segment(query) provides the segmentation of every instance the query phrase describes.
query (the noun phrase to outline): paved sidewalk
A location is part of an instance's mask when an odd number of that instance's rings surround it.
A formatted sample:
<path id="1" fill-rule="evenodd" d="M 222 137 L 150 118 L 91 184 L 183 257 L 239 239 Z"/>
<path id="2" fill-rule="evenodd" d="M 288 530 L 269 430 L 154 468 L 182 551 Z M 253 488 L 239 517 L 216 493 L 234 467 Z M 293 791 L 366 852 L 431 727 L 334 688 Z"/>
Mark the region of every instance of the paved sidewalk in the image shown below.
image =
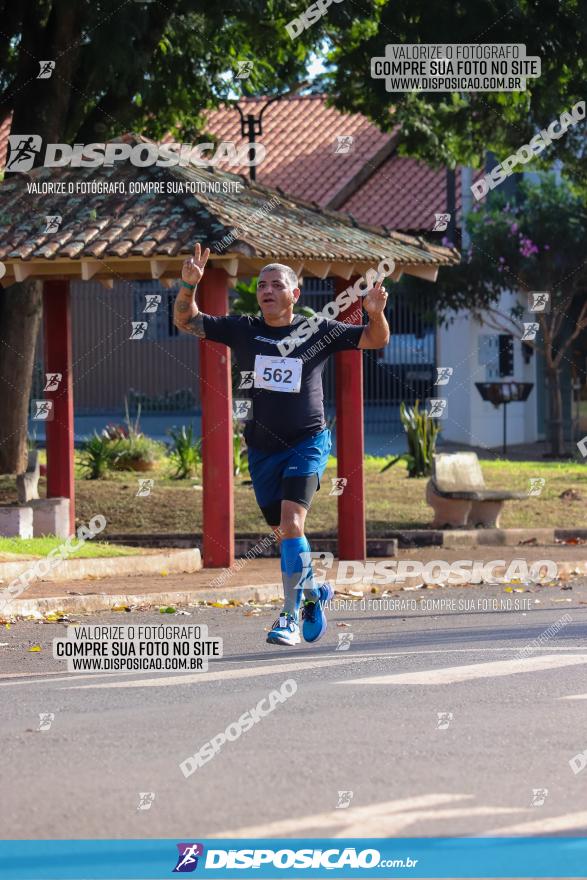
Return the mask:
<path id="1" fill-rule="evenodd" d="M 55 610 L 86 613 L 110 609 L 115 606 L 152 606 L 189 604 L 199 601 L 246 600 L 269 601 L 282 595 L 279 559 L 240 560 L 232 570 L 204 569 L 187 574 L 168 574 L 164 572 L 142 576 L 95 578 L 57 583 L 36 581 L 10 607 L 14 615 L 25 615 L 38 612 L 43 614 Z M 527 561 L 528 566 L 536 560 L 550 560 L 556 563 L 563 581 L 587 574 L 587 554 L 583 546 L 563 546 L 541 547 L 532 546 L 502 547 L 489 546 L 473 548 L 418 548 L 400 551 L 393 562 L 442 560 L 448 563 L 466 559 L 488 562 L 502 560 L 508 565 L 514 559 Z M 378 592 L 414 587 L 422 582 L 420 577 L 411 577 L 399 583 L 377 586 Z M 337 590 L 344 592 L 354 590 L 369 594 L 371 586 L 360 584 L 338 584 Z M 337 559 L 326 576 L 333 580 L 337 572 Z M 346 577 L 354 573 L 351 562 L 347 564 Z M 374 558 L 368 561 L 375 563 L 382 560 Z"/>

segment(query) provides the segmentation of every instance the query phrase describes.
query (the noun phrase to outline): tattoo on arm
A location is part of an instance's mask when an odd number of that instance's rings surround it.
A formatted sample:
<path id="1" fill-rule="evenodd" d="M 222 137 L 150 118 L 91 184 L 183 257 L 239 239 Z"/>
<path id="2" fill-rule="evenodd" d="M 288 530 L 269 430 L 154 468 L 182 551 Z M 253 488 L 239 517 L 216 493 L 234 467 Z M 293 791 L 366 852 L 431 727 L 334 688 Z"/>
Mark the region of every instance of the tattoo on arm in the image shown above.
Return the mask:
<path id="1" fill-rule="evenodd" d="M 175 310 L 180 313 L 183 313 L 190 310 L 191 306 L 191 302 L 181 299 L 177 299 L 175 305 Z"/>
<path id="2" fill-rule="evenodd" d="M 184 328 L 186 332 L 191 333 L 201 338 L 205 338 L 205 333 L 203 323 L 203 316 L 201 312 L 199 312 L 195 317 L 191 318 L 185 323 Z"/>

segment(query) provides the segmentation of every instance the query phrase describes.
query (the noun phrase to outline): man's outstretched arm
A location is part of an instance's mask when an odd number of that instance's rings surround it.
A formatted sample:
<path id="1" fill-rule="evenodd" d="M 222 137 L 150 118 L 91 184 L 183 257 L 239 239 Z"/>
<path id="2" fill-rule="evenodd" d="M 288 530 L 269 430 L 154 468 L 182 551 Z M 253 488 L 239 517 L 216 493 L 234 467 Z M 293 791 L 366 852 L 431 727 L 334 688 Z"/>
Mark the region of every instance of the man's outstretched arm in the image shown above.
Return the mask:
<path id="1" fill-rule="evenodd" d="M 381 283 L 377 282 L 371 290 L 364 297 L 363 306 L 367 312 L 370 322 L 365 326 L 358 345 L 358 349 L 378 349 L 386 346 L 390 337 L 390 329 L 384 314 L 384 310 L 387 303 L 388 295 Z"/>
<path id="2" fill-rule="evenodd" d="M 203 317 L 197 306 L 195 298 L 195 288 L 203 276 L 206 263 L 210 252 L 207 247 L 202 255 L 200 244 L 196 243 L 193 256 L 185 260 L 182 269 L 182 281 L 189 285 L 191 289 L 182 284 L 174 303 L 173 317 L 175 326 L 181 331 L 193 334 L 202 338 L 205 336 L 203 325 Z"/>

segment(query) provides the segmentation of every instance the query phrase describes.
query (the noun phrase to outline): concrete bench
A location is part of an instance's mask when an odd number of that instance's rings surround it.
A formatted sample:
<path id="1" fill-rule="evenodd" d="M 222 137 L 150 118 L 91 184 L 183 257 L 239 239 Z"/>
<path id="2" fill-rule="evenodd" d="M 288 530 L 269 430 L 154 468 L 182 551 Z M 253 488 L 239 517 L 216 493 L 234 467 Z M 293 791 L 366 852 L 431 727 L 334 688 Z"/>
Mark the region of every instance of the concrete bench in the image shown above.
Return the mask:
<path id="1" fill-rule="evenodd" d="M 490 490 L 486 488 L 480 464 L 476 453 L 437 454 L 434 459 L 433 475 L 427 484 L 426 493 L 426 501 L 434 510 L 433 528 L 473 527 L 478 528 L 498 528 L 500 515 L 505 501 L 527 498 L 527 493 L 504 490 Z"/>

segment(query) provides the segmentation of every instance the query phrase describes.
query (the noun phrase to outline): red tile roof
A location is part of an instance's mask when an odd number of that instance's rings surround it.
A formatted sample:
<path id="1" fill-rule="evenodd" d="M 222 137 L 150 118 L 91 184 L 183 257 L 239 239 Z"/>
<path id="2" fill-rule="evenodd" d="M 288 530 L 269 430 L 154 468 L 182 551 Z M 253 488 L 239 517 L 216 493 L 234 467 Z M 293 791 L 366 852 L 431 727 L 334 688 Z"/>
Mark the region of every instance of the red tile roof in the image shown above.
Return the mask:
<path id="1" fill-rule="evenodd" d="M 322 206 L 332 206 L 343 212 L 350 212 L 358 221 L 402 231 L 432 231 L 434 224 L 434 214 L 447 211 L 446 169 L 433 169 L 418 160 L 398 156 L 394 151 L 398 131 L 383 133 L 362 114 L 349 115 L 327 106 L 325 95 L 287 97 L 270 105 L 263 116 L 263 134 L 257 139 L 267 147 L 267 157 L 257 169 L 257 179 L 265 185 L 283 190 L 297 197 L 315 201 Z M 232 106 L 223 106 L 207 115 L 207 127 L 216 138 L 244 143 L 240 135 L 240 115 Z M 239 101 L 243 111 L 258 115 L 266 99 L 250 98 Z M 354 139 L 350 153 L 334 153 L 337 136 L 351 135 Z M 461 209 L 461 183 L 458 171 L 456 177 L 456 204 L 458 217 Z M 386 159 L 381 154 L 387 146 L 389 155 Z"/>
<path id="2" fill-rule="evenodd" d="M 327 107 L 324 95 L 286 97 L 269 105 L 262 117 L 263 134 L 256 138 L 267 148 L 266 157 L 257 170 L 257 178 L 268 187 L 281 189 L 300 198 L 328 207 L 335 198 L 369 162 L 380 164 L 376 154 L 387 147 L 391 153 L 391 137 L 389 133 L 383 133 L 362 114 L 344 114 L 332 107 Z M 224 106 L 207 114 L 206 128 L 220 140 L 245 144 L 247 140 L 242 138 L 239 112 L 231 106 Z M 258 116 L 267 98 L 247 98 L 239 102 L 244 115 L 251 113 Z M 338 137 L 353 137 L 352 149 L 347 153 L 335 152 Z M 239 173 L 249 174 L 245 167 L 236 169 Z"/>
<path id="3" fill-rule="evenodd" d="M 432 230 L 434 225 L 434 214 L 447 211 L 446 170 L 435 170 L 417 160 L 393 155 L 372 174 L 370 178 L 347 199 L 341 209 L 349 212 L 358 220 L 401 230 Z M 456 174 L 457 214 L 460 210 L 460 173 Z"/>

